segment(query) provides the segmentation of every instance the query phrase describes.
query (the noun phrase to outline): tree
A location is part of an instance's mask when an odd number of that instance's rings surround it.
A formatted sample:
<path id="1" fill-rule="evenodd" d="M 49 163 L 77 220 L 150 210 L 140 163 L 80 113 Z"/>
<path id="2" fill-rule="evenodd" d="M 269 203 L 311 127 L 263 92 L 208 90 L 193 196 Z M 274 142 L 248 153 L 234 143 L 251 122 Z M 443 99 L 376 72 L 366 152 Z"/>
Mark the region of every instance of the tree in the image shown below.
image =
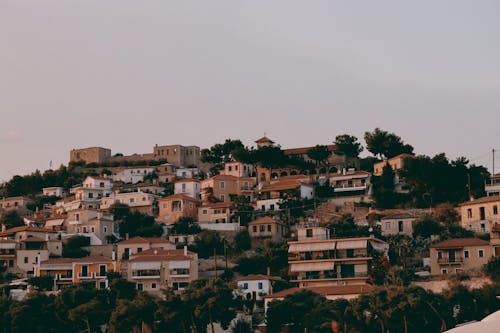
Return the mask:
<path id="1" fill-rule="evenodd" d="M 218 232 L 210 230 L 204 230 L 196 236 L 195 240 L 193 245 L 189 246 L 190 250 L 197 253 L 200 258 L 208 258 L 214 254 L 214 250 L 218 254 L 224 254 L 224 243 L 220 236 Z"/>
<path id="2" fill-rule="evenodd" d="M 158 306 L 158 310 L 155 314 L 155 331 L 162 332 L 182 332 L 186 333 L 191 332 L 190 328 L 191 324 L 191 314 L 187 307 L 187 303 L 182 300 L 180 296 L 175 294 L 171 289 L 166 289 L 163 294 L 163 298 L 157 302 Z"/>
<path id="3" fill-rule="evenodd" d="M 364 148 L 362 147 L 361 143 L 358 142 L 358 138 L 347 134 L 337 135 L 334 142 L 337 146 L 337 152 L 335 153 L 341 154 L 347 156 L 345 157 L 357 158 Z"/>
<path id="4" fill-rule="evenodd" d="M 287 166 L 289 162 L 289 158 L 285 155 L 282 149 L 278 146 L 265 146 L 253 151 L 254 156 L 253 159 L 256 164 L 260 164 L 262 167 L 271 169 L 274 168 L 278 168 Z"/>
<path id="5" fill-rule="evenodd" d="M 122 219 L 131 213 L 130 208 L 127 204 L 117 202 L 113 204 L 112 204 L 109 209 L 111 214 L 113 214 L 114 218 L 114 220 L 120 220 Z"/>
<path id="6" fill-rule="evenodd" d="M 496 282 L 500 282 L 500 257 L 492 257 L 484 267 L 484 271 L 486 275 L 490 277 L 490 279 Z"/>
<path id="7" fill-rule="evenodd" d="M 328 227 L 331 231 L 332 237 L 337 238 L 359 237 L 366 236 L 374 235 L 376 237 L 380 237 L 380 228 L 375 228 L 367 226 L 360 226 L 355 223 L 354 218 L 351 214 L 345 214 L 340 217 L 333 218 L 328 222 Z"/>
<path id="8" fill-rule="evenodd" d="M 54 278 L 50 276 L 42 276 L 38 277 L 33 277 L 28 279 L 28 283 L 33 286 L 37 287 L 40 290 L 48 290 L 48 291 L 52 290 L 52 289 L 54 285 Z"/>
<path id="9" fill-rule="evenodd" d="M 203 149 L 201 152 L 201 161 L 205 163 L 209 163 L 214 165 L 213 170 L 215 173 L 224 168 L 223 164 L 234 160 L 233 152 L 238 151 L 240 152 L 245 149 L 244 145 L 242 143 L 239 139 L 235 140 L 230 139 L 226 139 L 224 143 L 220 144 L 218 143 L 214 145 L 208 149 Z"/>
<path id="10" fill-rule="evenodd" d="M 160 225 L 156 223 L 154 217 L 136 212 L 125 215 L 122 221 L 119 225 L 119 232 L 121 237 L 125 238 L 127 234 L 131 237 L 137 236 L 146 237 L 160 237 L 163 233 L 163 229 Z"/>
<path id="11" fill-rule="evenodd" d="M 437 221 L 447 225 L 456 225 L 460 218 L 458 213 L 454 206 L 448 203 L 444 203 L 435 207 L 433 214 L 433 218 Z"/>
<path id="12" fill-rule="evenodd" d="M 116 309 L 112 312 L 110 320 L 110 327 L 112 332 L 130 332 L 139 328 L 145 325 L 153 327 L 155 315 L 158 306 L 154 297 L 144 292 L 141 292 L 131 301 L 125 299 L 119 300 Z"/>
<path id="13" fill-rule="evenodd" d="M 400 154 L 405 153 L 409 154 L 413 154 L 413 147 L 403 142 L 400 137 L 395 134 L 384 131 L 379 128 L 375 128 L 374 132 L 365 132 L 365 139 L 367 147 L 367 150 L 371 152 L 374 156 L 378 156 L 381 160 L 382 157 L 391 158 Z"/>
<path id="14" fill-rule="evenodd" d="M 251 247 L 251 240 L 249 232 L 245 229 L 237 233 L 234 238 L 234 245 L 233 245 L 236 252 L 242 252 L 250 249 Z"/>
<path id="15" fill-rule="evenodd" d="M 172 229 L 172 233 L 174 234 L 185 235 L 190 235 L 200 233 L 201 229 L 198 224 L 197 225 L 192 217 L 181 217 L 174 225 Z"/>
<path id="16" fill-rule="evenodd" d="M 315 161 L 317 167 L 320 165 L 324 164 L 325 162 L 331 154 L 331 152 L 326 145 L 316 145 L 307 151 L 307 153 L 308 157 Z"/>
<path id="17" fill-rule="evenodd" d="M 254 331 L 252 328 L 251 324 L 247 321 L 243 319 L 238 319 L 231 328 L 231 333 L 254 333 Z"/>
<path id="18" fill-rule="evenodd" d="M 434 220 L 429 216 L 426 216 L 415 224 L 413 229 L 413 233 L 415 237 L 429 238 L 433 235 L 440 235 L 443 229 L 440 225 L 439 223 Z"/>
<path id="19" fill-rule="evenodd" d="M 236 196 L 232 198 L 233 203 L 231 207 L 232 217 L 231 215 L 231 220 L 239 222 L 241 226 L 247 226 L 251 220 L 254 212 L 254 208 L 251 204 L 250 199 L 246 196 L 240 195 L 242 196 Z"/>
<path id="20" fill-rule="evenodd" d="M 69 238 L 63 248 L 63 257 L 70 258 L 80 258 L 88 256 L 90 252 L 86 250 L 82 249 L 82 247 L 90 246 L 90 239 L 89 237 L 77 235 L 78 236 L 73 236 Z"/>
<path id="21" fill-rule="evenodd" d="M 378 177 L 374 176 L 372 177 L 373 189 L 373 195 L 372 195 L 376 207 L 382 209 L 394 208 L 397 203 L 397 197 L 395 192 L 394 177 L 394 172 L 388 163 L 386 164 L 383 169 L 382 175 Z"/>
<path id="22" fill-rule="evenodd" d="M 25 225 L 23 219 L 21 218 L 16 210 L 10 210 L 12 211 L 8 211 L 1 216 L 0 220 L 0 224 L 3 224 L 8 229 L 20 226 L 24 226 Z"/>

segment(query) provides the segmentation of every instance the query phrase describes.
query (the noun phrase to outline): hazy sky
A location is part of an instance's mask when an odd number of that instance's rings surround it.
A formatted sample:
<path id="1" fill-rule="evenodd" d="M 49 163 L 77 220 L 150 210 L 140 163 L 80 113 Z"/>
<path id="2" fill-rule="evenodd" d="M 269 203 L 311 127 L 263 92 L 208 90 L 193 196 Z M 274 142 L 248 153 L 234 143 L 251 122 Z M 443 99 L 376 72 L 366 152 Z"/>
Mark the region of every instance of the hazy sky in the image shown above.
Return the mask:
<path id="1" fill-rule="evenodd" d="M 362 138 L 364 131 L 379 127 L 397 133 L 419 153 L 433 154 L 445 151 L 451 157 L 465 155 L 477 163 L 491 164 L 490 149 L 500 147 L 500 1 L 277 1 L 187 1 L 101 1 L 0 0 L 0 180 L 48 167 L 51 159 L 55 166 L 68 161 L 70 148 L 97 145 L 112 148 L 114 153 L 151 152 L 154 144 L 194 144 L 207 147 L 228 137 L 240 138 L 248 145 L 264 133 L 285 147 L 332 143 L 337 134 L 350 133 Z"/>

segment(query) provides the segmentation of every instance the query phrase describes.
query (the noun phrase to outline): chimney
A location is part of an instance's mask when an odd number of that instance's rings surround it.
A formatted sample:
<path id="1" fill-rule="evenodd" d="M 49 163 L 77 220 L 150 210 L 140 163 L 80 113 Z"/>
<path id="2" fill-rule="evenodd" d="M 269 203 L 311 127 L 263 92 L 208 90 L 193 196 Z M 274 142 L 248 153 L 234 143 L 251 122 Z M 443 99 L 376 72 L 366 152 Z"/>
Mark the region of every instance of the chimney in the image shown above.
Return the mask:
<path id="1" fill-rule="evenodd" d="M 126 233 L 125 238 L 127 241 L 129 239 L 129 235 L 130 234 Z"/>
<path id="2" fill-rule="evenodd" d="M 266 272 L 267 276 L 271 276 L 270 269 L 269 265 L 268 267 L 267 265 Z"/>
<path id="3" fill-rule="evenodd" d="M 157 249 L 155 249 L 153 253 L 155 254 L 153 255 L 157 255 L 158 253 Z"/>
<path id="4" fill-rule="evenodd" d="M 114 262 L 116 259 L 116 253 L 113 249 L 111 258 Z"/>
<path id="5" fill-rule="evenodd" d="M 342 174 L 345 175 L 346 175 L 346 168 L 343 168 L 342 170 Z"/>
<path id="6" fill-rule="evenodd" d="M 49 235 L 47 232 L 45 235 L 45 240 L 48 241 L 49 239 Z"/>
<path id="7" fill-rule="evenodd" d="M 184 246 L 184 255 L 187 256 L 188 252 L 187 254 L 188 249 L 187 251 L 187 246 Z"/>
<path id="8" fill-rule="evenodd" d="M 2 224 L 1 229 L 2 232 L 5 232 L 6 231 L 6 227 L 5 224 Z"/>

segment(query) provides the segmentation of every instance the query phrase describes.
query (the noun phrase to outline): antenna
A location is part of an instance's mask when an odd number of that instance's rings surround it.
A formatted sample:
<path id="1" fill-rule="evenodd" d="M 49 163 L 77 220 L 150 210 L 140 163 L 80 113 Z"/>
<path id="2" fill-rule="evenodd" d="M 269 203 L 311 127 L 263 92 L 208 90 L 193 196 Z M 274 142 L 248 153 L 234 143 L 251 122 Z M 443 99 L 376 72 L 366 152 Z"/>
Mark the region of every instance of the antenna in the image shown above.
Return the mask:
<path id="1" fill-rule="evenodd" d="M 494 185 L 495 173 L 495 151 L 497 150 L 493 149 L 492 150 L 492 170 L 491 185 Z"/>

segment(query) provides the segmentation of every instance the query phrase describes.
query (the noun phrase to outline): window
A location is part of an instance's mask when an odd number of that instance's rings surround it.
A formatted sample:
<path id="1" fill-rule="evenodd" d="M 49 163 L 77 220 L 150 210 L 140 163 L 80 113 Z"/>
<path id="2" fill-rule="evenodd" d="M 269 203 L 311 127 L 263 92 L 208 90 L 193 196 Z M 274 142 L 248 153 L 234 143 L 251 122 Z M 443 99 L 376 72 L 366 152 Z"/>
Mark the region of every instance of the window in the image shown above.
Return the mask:
<path id="1" fill-rule="evenodd" d="M 135 199 L 134 198 L 130 198 L 129 201 L 130 203 L 134 203 Z"/>
<path id="2" fill-rule="evenodd" d="M 191 203 L 189 203 L 189 209 L 192 210 L 193 208 L 193 204 Z"/>
<path id="3" fill-rule="evenodd" d="M 248 289 L 248 283 L 244 282 L 246 283 L 243 283 L 243 289 L 246 289 L 244 290 Z"/>
<path id="4" fill-rule="evenodd" d="M 437 257 L 438 259 L 442 259 L 442 252 L 440 251 L 437 252 Z"/>
<path id="5" fill-rule="evenodd" d="M 27 258 L 29 257 L 24 257 L 24 263 L 27 264 L 29 259 Z"/>
<path id="6" fill-rule="evenodd" d="M 88 198 L 93 198 L 93 193 L 88 193 Z"/>
<path id="7" fill-rule="evenodd" d="M 262 282 L 258 282 L 258 289 L 261 290 L 263 289 L 263 283 Z"/>
<path id="8" fill-rule="evenodd" d="M 232 166 L 228 166 L 228 171 L 231 172 L 232 170 Z"/>
<path id="9" fill-rule="evenodd" d="M 167 209 L 168 205 L 167 203 L 164 203 L 163 206 L 164 209 Z"/>
<path id="10" fill-rule="evenodd" d="M 493 214 L 496 215 L 498 214 L 498 206 L 496 205 L 494 206 L 493 207 Z"/>
<path id="11" fill-rule="evenodd" d="M 81 268 L 81 276 L 83 277 L 87 277 L 88 275 L 88 265 L 83 265 Z"/>
<path id="12" fill-rule="evenodd" d="M 306 237 L 312 237 L 313 235 L 313 229 L 306 229 Z"/>
<path id="13" fill-rule="evenodd" d="M 103 233 L 107 233 L 107 226 L 104 226 L 103 229 Z"/>
<path id="14" fill-rule="evenodd" d="M 257 231 L 257 226 L 254 225 L 253 228 L 253 232 L 256 233 Z"/>
<path id="15" fill-rule="evenodd" d="M 464 258 L 469 258 L 470 257 L 470 253 L 469 250 L 464 250 Z"/>
<path id="16" fill-rule="evenodd" d="M 151 285 L 151 289 L 157 289 L 157 284 L 156 283 L 152 283 Z"/>
<path id="17" fill-rule="evenodd" d="M 221 181 L 219 185 L 219 186 L 221 189 L 225 188 L 225 182 L 223 181 Z"/>
<path id="18" fill-rule="evenodd" d="M 203 215 L 207 215 L 208 214 L 208 210 L 204 209 L 202 212 Z"/>
<path id="19" fill-rule="evenodd" d="M 238 169 L 238 166 L 236 164 L 235 166 L 235 171 L 239 170 Z"/>
<path id="20" fill-rule="evenodd" d="M 390 230 L 391 228 L 391 222 L 386 222 L 386 230 Z"/>
<path id="21" fill-rule="evenodd" d="M 267 225 L 267 231 L 270 232 L 272 231 L 272 225 Z"/>
<path id="22" fill-rule="evenodd" d="M 142 252 L 142 248 L 137 248 L 137 253 L 141 253 Z"/>
<path id="23" fill-rule="evenodd" d="M 106 265 L 104 264 L 100 265 L 99 266 L 99 276 L 106 276 Z"/>
<path id="24" fill-rule="evenodd" d="M 95 232 L 95 228 L 93 227 L 91 227 L 91 232 Z"/>
<path id="25" fill-rule="evenodd" d="M 259 227 L 260 232 L 264 232 L 265 230 L 265 226 L 264 225 L 260 225 L 260 229 Z"/>
<path id="26" fill-rule="evenodd" d="M 100 281 L 99 284 L 99 289 L 106 289 L 106 282 L 104 281 Z"/>
<path id="27" fill-rule="evenodd" d="M 484 257 L 484 250 L 483 249 L 479 249 L 478 251 L 478 255 L 480 258 Z"/>
<path id="28" fill-rule="evenodd" d="M 403 225 L 404 225 L 403 221 L 398 221 L 398 232 L 403 232 Z"/>
<path id="29" fill-rule="evenodd" d="M 184 183 L 183 182 L 181 191 L 184 193 L 186 192 L 186 184 Z"/>
<path id="30" fill-rule="evenodd" d="M 274 211 L 275 207 L 275 205 L 273 204 L 270 205 L 270 210 Z"/>
<path id="31" fill-rule="evenodd" d="M 472 209 L 468 208 L 470 209 L 467 209 L 467 216 L 469 219 L 472 218 Z"/>
<path id="32" fill-rule="evenodd" d="M 138 283 L 137 286 L 137 290 L 142 291 L 143 289 L 143 284 L 142 283 Z"/>
<path id="33" fill-rule="evenodd" d="M 443 269 L 441 270 L 442 274 L 447 274 L 448 272 L 448 270 L 447 269 Z"/>
<path id="34" fill-rule="evenodd" d="M 104 182 L 100 182 L 99 186 L 102 188 L 104 187 Z"/>
<path id="35" fill-rule="evenodd" d="M 220 200 L 223 201 L 225 201 L 225 195 L 223 194 L 220 195 Z"/>

